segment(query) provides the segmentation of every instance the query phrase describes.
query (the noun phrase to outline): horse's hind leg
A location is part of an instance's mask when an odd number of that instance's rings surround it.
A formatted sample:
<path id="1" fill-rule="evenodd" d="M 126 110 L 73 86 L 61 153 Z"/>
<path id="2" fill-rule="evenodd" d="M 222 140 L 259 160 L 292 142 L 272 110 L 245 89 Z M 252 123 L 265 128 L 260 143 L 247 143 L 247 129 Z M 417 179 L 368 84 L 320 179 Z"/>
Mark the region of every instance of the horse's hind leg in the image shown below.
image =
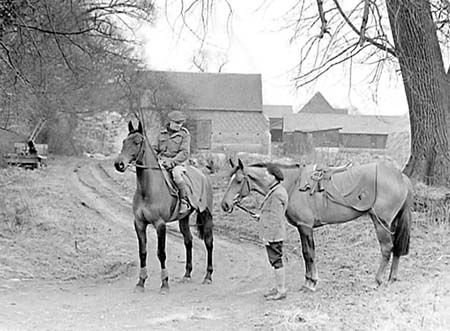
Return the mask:
<path id="1" fill-rule="evenodd" d="M 380 285 L 382 284 L 382 280 L 391 257 L 393 247 L 393 243 L 392 236 L 387 227 L 381 225 L 382 220 L 381 220 L 374 214 L 370 213 L 373 222 L 375 227 L 376 233 L 380 246 L 381 254 L 381 258 L 380 263 L 375 279 L 377 284 Z"/>
<path id="2" fill-rule="evenodd" d="M 147 271 L 146 265 L 147 253 L 147 233 L 146 235 L 147 222 L 139 221 L 135 219 L 134 224 L 137 237 L 138 241 L 139 250 L 140 268 L 139 279 L 136 285 L 136 289 L 140 291 L 144 291 L 144 283 L 148 276 Z"/>
<path id="3" fill-rule="evenodd" d="M 202 284 L 212 284 L 213 262 L 213 219 L 211 213 L 206 209 L 203 213 L 198 213 L 197 218 L 197 225 L 199 232 L 200 237 L 204 237 L 203 238 L 207 252 L 207 268 L 205 277 Z"/>
<path id="4" fill-rule="evenodd" d="M 165 245 L 166 239 L 166 225 L 163 220 L 159 220 L 155 225 L 157 233 L 158 248 L 157 249 L 157 255 L 160 262 L 161 272 L 161 284 L 160 293 L 165 294 L 169 289 L 169 285 L 168 281 L 169 279 L 168 274 L 165 263 L 166 259 Z"/>
<path id="5" fill-rule="evenodd" d="M 315 246 L 313 234 L 313 229 L 309 227 L 302 225 L 298 225 L 297 228 L 299 232 L 301 240 L 302 250 L 303 257 L 305 265 L 305 279 L 304 288 L 312 291 L 316 291 L 316 286 L 318 279 L 318 274 L 315 262 Z"/>
<path id="6" fill-rule="evenodd" d="M 189 216 L 187 216 L 179 221 L 179 229 L 183 236 L 186 254 L 186 260 L 185 273 L 183 277 L 183 281 L 186 282 L 186 281 L 190 281 L 191 277 L 192 267 L 192 248 L 193 238 L 190 230 L 189 223 Z"/>

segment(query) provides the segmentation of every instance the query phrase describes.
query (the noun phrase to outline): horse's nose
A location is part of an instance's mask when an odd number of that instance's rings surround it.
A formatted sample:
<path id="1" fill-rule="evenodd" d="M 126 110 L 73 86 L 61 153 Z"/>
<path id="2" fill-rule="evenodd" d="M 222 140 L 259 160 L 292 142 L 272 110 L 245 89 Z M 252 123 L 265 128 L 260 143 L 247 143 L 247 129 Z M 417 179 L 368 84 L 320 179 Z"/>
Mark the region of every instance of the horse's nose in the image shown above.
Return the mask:
<path id="1" fill-rule="evenodd" d="M 221 206 L 223 211 L 228 212 L 232 209 L 231 208 L 230 204 L 226 201 L 222 201 Z"/>
<path id="2" fill-rule="evenodd" d="M 120 172 L 124 172 L 125 168 L 125 164 L 121 161 L 117 160 L 114 163 L 115 169 Z"/>

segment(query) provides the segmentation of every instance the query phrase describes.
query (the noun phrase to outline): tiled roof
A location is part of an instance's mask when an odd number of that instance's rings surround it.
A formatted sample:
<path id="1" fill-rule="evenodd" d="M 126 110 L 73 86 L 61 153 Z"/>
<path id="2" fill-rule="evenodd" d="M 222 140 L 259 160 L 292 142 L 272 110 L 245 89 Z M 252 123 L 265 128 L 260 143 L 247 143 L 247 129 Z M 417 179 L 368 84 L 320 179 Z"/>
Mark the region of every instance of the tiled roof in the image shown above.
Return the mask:
<path id="1" fill-rule="evenodd" d="M 342 113 L 346 113 L 346 110 L 340 109 L 334 109 L 320 92 L 317 92 L 299 111 L 299 112 L 306 113 L 327 113 L 331 114 Z"/>
<path id="2" fill-rule="evenodd" d="M 293 114 L 293 110 L 291 105 L 263 105 L 263 112 L 267 117 L 280 118 L 287 115 Z"/>
<path id="3" fill-rule="evenodd" d="M 404 116 L 367 116 L 359 115 L 308 113 L 299 112 L 299 113 L 284 117 L 284 131 L 288 132 L 297 131 L 316 131 L 320 130 L 341 128 L 340 133 L 361 133 L 384 134 L 388 134 L 392 132 L 407 131 L 409 128 L 409 119 Z"/>
<path id="4" fill-rule="evenodd" d="M 165 80 L 173 89 L 189 98 L 189 108 L 193 110 L 227 110 L 250 111 L 262 111 L 262 83 L 260 74 L 209 73 L 182 72 L 168 71 L 148 71 L 147 76 L 149 80 Z"/>

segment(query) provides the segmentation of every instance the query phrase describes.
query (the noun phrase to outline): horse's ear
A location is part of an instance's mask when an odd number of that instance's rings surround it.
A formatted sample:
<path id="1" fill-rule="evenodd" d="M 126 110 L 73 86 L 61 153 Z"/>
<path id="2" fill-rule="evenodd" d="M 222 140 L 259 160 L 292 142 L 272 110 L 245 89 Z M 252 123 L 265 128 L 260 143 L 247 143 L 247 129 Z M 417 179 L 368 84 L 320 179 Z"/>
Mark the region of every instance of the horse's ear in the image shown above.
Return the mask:
<path id="1" fill-rule="evenodd" d="M 242 170 L 243 170 L 244 166 L 241 160 L 242 159 L 238 159 L 238 168 Z"/>
<path id="2" fill-rule="evenodd" d="M 129 132 L 133 132 L 134 130 L 134 128 L 131 119 L 128 124 L 128 128 Z"/>
<path id="3" fill-rule="evenodd" d="M 138 130 L 137 131 L 142 134 L 143 132 L 143 127 L 141 121 L 139 121 L 138 128 Z"/>
<path id="4" fill-rule="evenodd" d="M 236 167 L 235 166 L 233 161 L 230 157 L 229 160 L 229 162 L 232 168 Z"/>

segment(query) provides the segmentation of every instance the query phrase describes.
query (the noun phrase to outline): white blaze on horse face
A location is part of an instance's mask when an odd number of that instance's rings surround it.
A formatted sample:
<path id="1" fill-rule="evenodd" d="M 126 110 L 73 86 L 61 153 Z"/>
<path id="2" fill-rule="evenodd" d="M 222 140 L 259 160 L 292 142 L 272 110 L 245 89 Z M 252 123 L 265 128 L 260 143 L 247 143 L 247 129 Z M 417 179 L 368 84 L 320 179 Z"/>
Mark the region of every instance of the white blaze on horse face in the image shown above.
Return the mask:
<path id="1" fill-rule="evenodd" d="M 236 179 L 236 174 L 233 174 L 230 179 L 226 192 L 229 192 L 231 186 L 234 181 L 235 177 Z M 232 199 L 232 200 L 234 204 L 235 199 L 239 197 L 239 194 L 238 191 Z"/>

